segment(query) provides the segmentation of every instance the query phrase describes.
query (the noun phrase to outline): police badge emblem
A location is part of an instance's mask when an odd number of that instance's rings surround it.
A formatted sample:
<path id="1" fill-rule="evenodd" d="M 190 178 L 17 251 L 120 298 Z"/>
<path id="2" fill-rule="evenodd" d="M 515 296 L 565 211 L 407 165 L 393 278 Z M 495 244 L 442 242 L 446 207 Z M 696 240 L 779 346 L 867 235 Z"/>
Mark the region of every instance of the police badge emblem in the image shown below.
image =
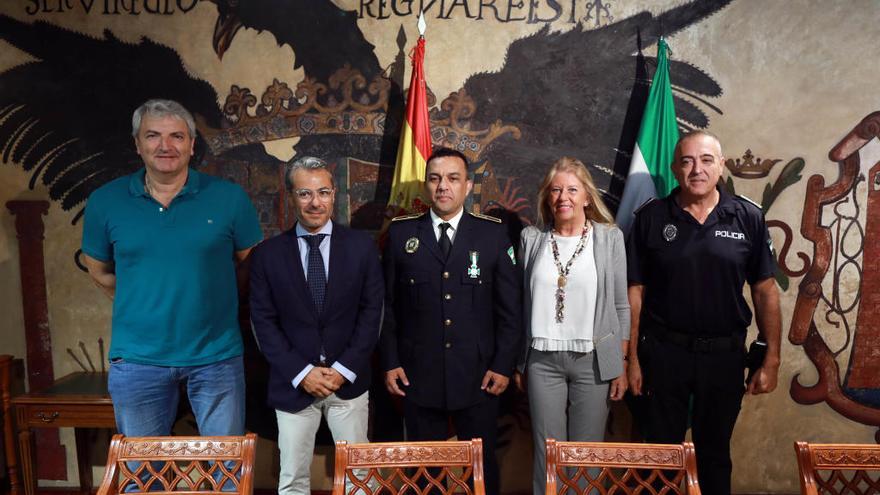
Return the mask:
<path id="1" fill-rule="evenodd" d="M 470 278 L 475 279 L 480 276 L 480 268 L 478 267 L 479 251 L 470 251 L 469 254 L 470 265 L 467 270 L 467 273 Z"/>
<path id="2" fill-rule="evenodd" d="M 405 246 L 405 251 L 410 254 L 412 254 L 416 252 L 419 246 L 419 239 L 415 237 L 411 237 L 406 241 Z"/>
<path id="3" fill-rule="evenodd" d="M 668 242 L 672 242 L 677 236 L 677 227 L 672 224 L 666 224 L 663 229 L 662 233 L 664 239 Z"/>

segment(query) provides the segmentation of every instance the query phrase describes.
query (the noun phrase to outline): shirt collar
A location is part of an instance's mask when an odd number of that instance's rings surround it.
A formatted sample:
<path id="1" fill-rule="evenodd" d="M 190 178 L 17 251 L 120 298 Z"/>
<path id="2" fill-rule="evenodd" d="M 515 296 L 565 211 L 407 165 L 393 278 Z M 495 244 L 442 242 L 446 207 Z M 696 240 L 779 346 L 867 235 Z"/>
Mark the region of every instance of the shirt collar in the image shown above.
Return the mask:
<path id="1" fill-rule="evenodd" d="M 129 186 L 130 193 L 134 196 L 150 196 L 146 190 L 145 185 L 145 180 L 146 168 L 143 168 L 132 174 L 130 179 Z M 177 196 L 181 196 L 187 194 L 195 194 L 199 192 L 201 179 L 200 178 L 201 174 L 190 167 L 187 173 L 187 180 L 182 189 L 178 192 Z"/>
<path id="2" fill-rule="evenodd" d="M 333 225 L 333 221 L 328 221 L 316 234 L 324 234 L 328 236 L 332 236 Z M 298 221 L 295 227 L 295 232 L 297 237 L 303 237 L 315 234 L 313 234 L 305 229 Z"/>
<path id="3" fill-rule="evenodd" d="M 715 187 L 719 194 L 719 201 L 703 225 L 707 225 L 712 217 L 717 215 L 722 218 L 734 211 L 735 205 L 732 200 L 732 197 L 720 181 Z M 670 192 L 668 198 L 670 199 L 669 204 L 673 215 L 679 218 L 693 218 L 690 214 L 685 211 L 678 203 L 676 199 L 681 188 L 678 186 Z"/>
<path id="4" fill-rule="evenodd" d="M 431 208 L 429 211 L 432 224 L 436 232 L 438 230 L 440 224 L 446 222 L 450 224 L 453 231 L 456 231 L 459 223 L 464 213 L 464 208 L 463 206 L 455 216 L 448 220 L 444 220 L 437 215 Z"/>

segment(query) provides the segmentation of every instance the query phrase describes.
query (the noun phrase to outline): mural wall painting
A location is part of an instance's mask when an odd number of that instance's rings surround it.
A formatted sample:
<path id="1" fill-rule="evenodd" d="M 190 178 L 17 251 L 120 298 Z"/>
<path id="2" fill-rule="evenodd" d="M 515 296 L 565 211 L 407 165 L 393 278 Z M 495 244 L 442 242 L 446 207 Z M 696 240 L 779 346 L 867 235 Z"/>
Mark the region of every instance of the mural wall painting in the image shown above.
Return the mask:
<path id="1" fill-rule="evenodd" d="M 830 151 L 829 158 L 838 164 L 839 178 L 827 186 L 822 175 L 813 175 L 808 181 L 801 227 L 802 234 L 813 246 L 812 257 L 802 256 L 808 263 L 807 272 L 800 284 L 789 334 L 789 341 L 803 348 L 819 375 L 815 384 L 804 385 L 797 374 L 790 384 L 790 396 L 800 404 L 826 403 L 834 410 L 849 419 L 868 425 L 880 427 L 880 362 L 877 358 L 877 350 L 880 345 L 880 238 L 880 147 L 880 111 L 866 117 Z M 880 443 L 880 429 L 874 439 Z"/>
<path id="2" fill-rule="evenodd" d="M 293 214 L 284 182 L 284 161 L 267 152 L 266 145 L 295 138 L 294 155 L 316 155 L 328 160 L 339 186 L 336 219 L 359 229 L 377 230 L 392 212 L 386 208 L 403 110 L 409 51 L 414 43 L 405 30 L 424 6 L 429 21 L 428 59 L 440 60 L 445 79 L 429 97 L 433 143 L 462 150 L 473 162 L 474 194 L 468 207 L 523 224 L 535 222 L 534 198 L 545 168 L 561 156 L 574 156 L 586 162 L 609 206 L 618 206 L 656 60 L 648 55 L 660 36 L 680 35 L 670 68 L 680 130 L 712 128 L 724 133 L 725 142 L 752 126 L 730 115 L 751 115 L 731 106 L 756 97 L 765 104 L 773 95 L 739 76 L 743 65 L 798 51 L 789 46 L 767 50 L 761 33 L 728 36 L 720 22 L 753 22 L 778 7 L 725 0 L 666 1 L 661 4 L 592 0 L 418 0 L 24 0 L 0 6 L 0 39 L 31 58 L 0 72 L 0 167 L 19 167 L 30 189 L 44 186 L 52 203 L 70 214 L 62 220 L 74 236 L 88 195 L 100 185 L 142 167 L 130 134 L 130 111 L 150 97 L 178 99 L 196 115 L 198 135 L 193 166 L 243 185 L 256 205 L 266 236 L 290 226 Z M 783 291 L 784 318 L 792 317 L 788 341 L 801 348 L 819 375 L 814 384 L 798 374 L 791 381 L 789 395 L 799 404 L 825 404 L 852 421 L 880 428 L 880 238 L 880 112 L 869 115 L 829 153 L 840 174 L 833 182 L 815 172 L 802 182 L 810 151 L 801 152 L 796 139 L 774 149 L 756 138 L 741 157 L 728 160 L 728 188 L 758 195 L 777 245 L 779 265 L 776 279 Z M 431 35 L 462 25 L 498 34 L 505 55 L 484 63 L 459 63 L 459 58 L 483 56 L 452 51 Z M 254 39 L 248 30 L 275 38 L 283 67 L 265 64 L 259 84 L 246 83 L 243 69 L 230 60 L 231 54 Z M 524 397 L 509 394 L 499 428 L 503 445 L 528 425 Z M 268 439 L 274 437 L 274 416 L 254 386 L 248 399 L 249 427 Z M 205 44 L 203 56 L 233 76 L 220 84 L 206 81 L 188 58 L 194 42 Z M 203 20 L 198 40 L 185 31 L 178 42 L 159 33 L 167 21 L 183 17 Z M 263 380 L 259 352 L 248 342 L 249 379 Z M 790 10 L 797 24 L 819 16 L 820 7 L 803 6 Z M 805 187 L 802 217 L 789 215 L 794 192 Z M 139 21 L 137 40 L 119 28 L 122 18 Z M 375 435 L 396 436 L 395 425 L 376 424 Z M 73 28 L 86 26 L 117 26 L 88 34 Z M 702 45 L 708 38 L 736 48 Z M 242 325 L 247 326 L 247 307 L 242 307 Z M 712 18 L 723 11 L 731 13 L 718 22 Z M 795 21 L 778 20 L 782 31 Z M 795 404 L 786 397 L 781 409 Z"/>
<path id="3" fill-rule="evenodd" d="M 766 178 L 772 169 L 782 159 L 762 159 L 753 155 L 751 149 L 747 149 L 742 158 L 728 159 L 724 163 L 731 175 L 726 180 L 727 187 L 732 193 L 736 192 L 733 177 L 749 180 L 754 180 Z M 798 253 L 804 263 L 804 267 L 798 270 L 791 269 L 786 263 L 794 235 L 790 226 L 782 220 L 767 218 L 766 222 L 769 230 L 779 229 L 783 235 L 783 242 L 777 253 L 778 262 L 775 277 L 778 284 L 783 291 L 789 290 L 789 277 L 798 277 L 807 272 L 805 255 Z M 801 180 L 801 173 L 805 166 L 805 161 L 801 158 L 794 158 L 786 164 L 773 183 L 766 182 L 759 203 L 766 217 L 783 191 Z"/>
<path id="4" fill-rule="evenodd" d="M 21 164 L 31 174 L 31 187 L 40 179 L 65 209 L 79 208 L 91 190 L 140 166 L 127 133 L 127 112 L 106 112 L 107 108 L 132 108 L 149 97 L 161 96 L 180 100 L 198 116 L 199 139 L 195 163 L 243 184 L 253 196 L 270 234 L 285 225 L 284 206 L 277 201 L 279 161 L 254 144 L 300 135 L 296 153 L 323 156 L 337 164 L 350 158 L 379 167 L 376 183 L 372 198 L 354 201 L 368 211 L 348 210 L 354 227 L 375 228 L 381 223 L 381 208 L 387 197 L 391 171 L 381 171 L 393 164 L 402 109 L 401 82 L 407 42 L 401 31 L 397 41 L 401 52 L 391 67 L 383 68 L 357 26 L 357 15 L 326 0 L 280 2 L 273 0 L 238 1 L 212 0 L 218 10 L 212 42 L 218 58 L 224 55 L 242 27 L 268 32 L 295 51 L 294 67 L 302 67 L 307 77 L 294 88 L 278 79 L 257 99 L 250 89 L 232 85 L 220 111 L 218 90 L 189 74 L 174 49 L 143 38 L 137 45 L 121 41 L 108 30 L 98 39 L 41 21 L 28 23 L 0 14 L 0 37 L 38 60 L 0 73 L 0 86 L 11 89 L 0 96 L 0 140 L 5 162 Z M 612 23 L 605 4 L 588 8 L 589 19 L 607 18 L 608 23 L 588 31 L 583 25 L 562 34 L 545 29 L 512 43 L 502 71 L 475 74 L 431 111 L 434 142 L 463 149 L 477 162 L 483 188 L 474 208 L 514 206 L 526 222 L 535 217 L 526 198 L 533 197 L 542 168 L 564 154 L 581 157 L 593 167 L 597 182 L 611 204 L 617 204 L 649 83 L 650 58 L 641 55 L 641 49 L 718 11 L 729 2 L 724 0 L 707 0 L 681 5 L 655 16 L 646 12 Z M 713 78 L 686 62 L 674 61 L 671 69 L 682 128 L 707 127 L 708 118 L 702 108 L 721 113 L 703 97 L 721 95 L 721 88 Z M 574 110 L 560 115 L 559 108 Z"/>

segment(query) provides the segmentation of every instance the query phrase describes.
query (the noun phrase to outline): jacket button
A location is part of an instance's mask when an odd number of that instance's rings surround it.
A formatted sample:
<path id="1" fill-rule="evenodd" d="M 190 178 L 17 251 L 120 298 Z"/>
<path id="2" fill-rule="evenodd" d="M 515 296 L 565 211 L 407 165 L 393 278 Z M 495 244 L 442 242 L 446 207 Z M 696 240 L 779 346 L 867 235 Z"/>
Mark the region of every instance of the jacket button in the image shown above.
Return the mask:
<path id="1" fill-rule="evenodd" d="M 449 293 L 448 293 L 444 295 L 444 299 L 447 300 L 447 301 L 452 299 L 452 295 Z"/>
<path id="2" fill-rule="evenodd" d="M 449 277 L 449 273 L 448 271 L 444 271 L 442 275 L 444 279 L 448 279 Z"/>
<path id="3" fill-rule="evenodd" d="M 452 320 L 450 319 L 446 319 L 444 322 L 445 326 L 451 326 L 452 322 Z"/>
<path id="4" fill-rule="evenodd" d="M 452 347 L 452 344 L 448 342 L 445 345 L 446 348 L 449 349 Z"/>

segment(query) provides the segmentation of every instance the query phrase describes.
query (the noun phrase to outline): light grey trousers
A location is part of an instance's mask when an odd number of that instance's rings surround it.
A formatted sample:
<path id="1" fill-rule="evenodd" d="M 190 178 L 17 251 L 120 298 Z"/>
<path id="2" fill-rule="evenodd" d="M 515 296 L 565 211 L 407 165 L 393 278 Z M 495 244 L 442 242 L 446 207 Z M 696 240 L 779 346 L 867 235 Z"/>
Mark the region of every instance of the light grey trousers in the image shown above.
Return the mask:
<path id="1" fill-rule="evenodd" d="M 367 443 L 369 392 L 364 392 L 361 396 L 348 400 L 340 399 L 334 394 L 322 399 L 317 399 L 310 405 L 298 412 L 292 413 L 276 410 L 279 432 L 278 444 L 280 452 L 280 470 L 278 490 L 279 495 L 311 495 L 310 474 L 316 435 L 319 428 L 322 413 L 326 419 L 334 441 L 344 440 L 350 443 Z M 346 481 L 346 494 L 352 486 Z M 363 477 L 367 473 L 362 473 L 358 476 Z"/>
<path id="2" fill-rule="evenodd" d="M 549 438 L 565 441 L 603 441 L 609 409 L 608 397 L 610 382 L 600 382 L 598 367 L 594 353 L 581 353 L 565 351 L 540 351 L 532 349 L 529 354 L 529 361 L 527 365 L 527 379 L 534 448 L 533 493 L 537 495 L 545 495 L 546 471 L 546 459 L 545 440 Z"/>

